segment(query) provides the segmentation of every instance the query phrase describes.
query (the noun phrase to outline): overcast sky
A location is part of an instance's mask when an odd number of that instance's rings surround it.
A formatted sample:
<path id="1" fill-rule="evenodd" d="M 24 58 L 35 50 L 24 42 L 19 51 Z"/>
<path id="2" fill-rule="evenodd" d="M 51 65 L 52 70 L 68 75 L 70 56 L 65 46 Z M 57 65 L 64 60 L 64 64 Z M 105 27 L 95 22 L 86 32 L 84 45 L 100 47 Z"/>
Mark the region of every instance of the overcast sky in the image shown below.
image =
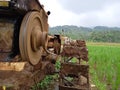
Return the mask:
<path id="1" fill-rule="evenodd" d="M 108 26 L 113 27 L 117 26 L 120 27 L 120 0 L 40 0 L 40 3 L 44 5 L 46 11 L 51 11 L 51 13 L 49 17 L 49 25 L 51 26 L 66 25 L 70 25 L 85 26 L 89 27 L 94 26 L 99 26 L 97 25 L 104 26 Z"/>

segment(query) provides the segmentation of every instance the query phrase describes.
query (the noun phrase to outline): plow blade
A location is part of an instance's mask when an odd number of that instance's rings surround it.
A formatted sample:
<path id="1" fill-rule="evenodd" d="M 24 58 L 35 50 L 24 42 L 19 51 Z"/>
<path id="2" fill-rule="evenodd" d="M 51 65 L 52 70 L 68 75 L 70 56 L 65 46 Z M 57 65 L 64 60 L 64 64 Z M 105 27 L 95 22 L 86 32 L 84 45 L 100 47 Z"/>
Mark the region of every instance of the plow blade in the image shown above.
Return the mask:
<path id="1" fill-rule="evenodd" d="M 73 64 L 67 63 L 65 63 L 61 65 L 60 78 L 60 85 L 59 86 L 60 90 L 90 90 L 89 77 L 89 66 L 87 65 Z"/>

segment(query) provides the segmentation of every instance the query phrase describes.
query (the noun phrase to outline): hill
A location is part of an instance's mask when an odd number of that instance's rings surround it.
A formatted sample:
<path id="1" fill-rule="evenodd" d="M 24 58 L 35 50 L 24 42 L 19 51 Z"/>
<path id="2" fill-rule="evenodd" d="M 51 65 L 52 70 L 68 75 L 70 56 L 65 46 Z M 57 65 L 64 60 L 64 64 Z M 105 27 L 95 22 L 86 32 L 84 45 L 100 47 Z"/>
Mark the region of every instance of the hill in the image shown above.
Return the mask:
<path id="1" fill-rule="evenodd" d="M 52 27 L 48 28 L 50 29 L 49 32 L 51 34 L 61 34 L 72 38 L 73 39 L 80 39 L 88 41 L 99 42 L 111 42 L 120 43 L 120 28 L 118 27 L 112 27 L 102 26 L 88 27 L 84 27 L 80 26 L 80 27 L 72 25 L 63 25 L 65 26 L 60 26 Z"/>

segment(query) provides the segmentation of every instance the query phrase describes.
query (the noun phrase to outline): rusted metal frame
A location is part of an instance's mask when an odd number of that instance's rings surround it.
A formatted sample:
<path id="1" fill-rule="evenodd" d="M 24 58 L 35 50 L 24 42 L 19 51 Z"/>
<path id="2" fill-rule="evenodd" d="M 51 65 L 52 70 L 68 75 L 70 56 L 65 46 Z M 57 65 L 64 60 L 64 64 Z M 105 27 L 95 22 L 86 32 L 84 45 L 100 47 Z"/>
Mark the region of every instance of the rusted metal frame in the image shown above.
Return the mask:
<path id="1" fill-rule="evenodd" d="M 47 47 L 48 49 L 52 48 L 53 49 L 53 53 L 57 54 L 58 56 L 60 54 L 61 48 L 61 42 L 60 35 L 55 35 L 53 36 L 49 36 L 48 39 L 48 43 Z"/>
<path id="2" fill-rule="evenodd" d="M 74 64 L 66 63 L 62 63 L 61 68 L 61 74 L 63 77 L 60 78 L 63 79 L 59 81 L 61 81 L 65 80 L 64 76 L 67 76 L 74 77 L 75 76 L 76 78 L 76 74 L 78 78 L 80 76 L 78 75 L 82 75 L 86 77 L 87 79 L 87 88 L 89 88 L 89 73 L 88 75 L 89 69 L 88 71 L 89 66 L 87 65 L 82 65 L 76 64 L 78 65 Z M 59 90 L 89 90 L 87 89 L 83 89 L 77 88 L 73 87 L 75 88 L 71 87 L 67 87 L 63 85 L 62 86 L 62 82 L 59 83 L 61 83 L 59 87 L 62 88 Z M 70 81 L 67 80 L 68 84 Z M 85 71 L 86 71 L 86 73 L 82 73 Z M 74 86 L 74 84 L 71 84 L 70 82 L 70 84 Z M 80 68 L 81 67 L 83 68 Z M 85 69 L 85 70 L 84 71 L 84 69 Z M 76 70 L 76 71 L 75 72 L 75 70 Z M 82 70 L 83 70 L 83 71 L 82 72 Z M 80 74 L 79 73 L 80 71 Z M 62 75 L 63 74 L 65 75 Z"/>
<path id="3" fill-rule="evenodd" d="M 71 57 L 76 57 L 79 61 L 79 65 L 80 63 L 80 61 L 83 60 L 87 62 L 88 60 L 88 53 L 87 49 L 83 47 L 83 48 L 78 47 L 76 46 L 77 47 L 71 46 L 64 46 L 63 49 L 62 54 L 61 52 L 62 57 L 66 57 L 70 58 Z M 64 60 L 65 60 L 65 59 L 64 58 Z M 67 61 L 67 60 L 66 59 L 66 61 Z M 68 59 L 68 61 L 69 61 L 69 60 Z"/>
<path id="4" fill-rule="evenodd" d="M 61 73 L 62 71 L 65 72 L 66 75 L 71 75 L 69 74 L 74 75 L 78 75 L 79 71 L 80 72 L 82 73 L 80 74 L 86 77 L 89 77 L 89 65 L 82 65 L 76 64 L 66 63 L 62 63 L 61 66 Z M 87 73 L 84 72 L 85 70 L 86 72 Z M 89 81 L 88 80 L 88 82 L 89 82 Z"/>
<path id="5" fill-rule="evenodd" d="M 11 0 L 7 1 L 1 1 L 4 2 L 8 2 L 8 6 L 6 5 L 7 6 L 2 5 L 4 6 L 0 6 L 1 9 L 6 9 L 6 8 L 10 9 L 14 9 L 18 10 L 16 9 L 23 11 L 35 10 L 39 10 L 40 8 L 44 8 L 43 7 L 38 0 Z"/>
<path id="6" fill-rule="evenodd" d="M 68 63 L 72 58 L 73 60 L 73 57 L 69 57 L 66 61 L 65 59 L 65 63 Z"/>
<path id="7" fill-rule="evenodd" d="M 91 90 L 87 88 L 80 88 L 70 87 L 59 85 L 59 90 Z"/>

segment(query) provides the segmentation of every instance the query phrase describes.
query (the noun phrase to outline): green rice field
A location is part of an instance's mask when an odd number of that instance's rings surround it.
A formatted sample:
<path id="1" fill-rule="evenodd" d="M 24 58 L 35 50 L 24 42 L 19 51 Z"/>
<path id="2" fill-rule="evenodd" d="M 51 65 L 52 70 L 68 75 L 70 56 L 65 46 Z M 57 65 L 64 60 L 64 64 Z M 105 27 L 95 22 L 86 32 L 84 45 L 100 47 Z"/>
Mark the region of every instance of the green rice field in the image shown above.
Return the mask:
<path id="1" fill-rule="evenodd" d="M 89 53 L 89 57 L 90 73 L 90 77 L 91 83 L 95 84 L 97 88 L 97 90 L 120 90 L 120 44 L 114 43 L 87 43 L 87 45 Z"/>

